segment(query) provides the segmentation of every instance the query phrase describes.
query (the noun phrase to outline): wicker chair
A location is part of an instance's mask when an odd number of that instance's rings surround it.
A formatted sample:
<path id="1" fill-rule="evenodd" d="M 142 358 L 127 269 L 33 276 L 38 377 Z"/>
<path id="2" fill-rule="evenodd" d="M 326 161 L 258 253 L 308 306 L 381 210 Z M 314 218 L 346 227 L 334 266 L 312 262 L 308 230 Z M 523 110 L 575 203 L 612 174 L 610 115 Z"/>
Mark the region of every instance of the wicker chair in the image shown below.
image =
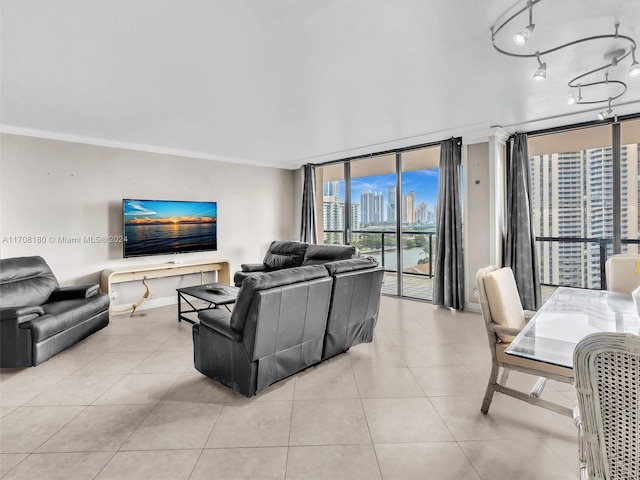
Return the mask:
<path id="1" fill-rule="evenodd" d="M 581 478 L 592 480 L 627 480 L 640 478 L 640 337 L 629 333 L 595 333 L 586 337 L 579 342 L 574 352 L 574 365 L 579 416 L 577 422 L 579 430 L 581 453 Z"/>
<path id="2" fill-rule="evenodd" d="M 607 290 L 626 293 L 630 293 L 640 286 L 640 255 L 632 254 L 617 254 L 610 257 L 606 262 L 605 267 L 605 271 L 607 283 Z"/>
<path id="3" fill-rule="evenodd" d="M 507 355 L 504 350 L 525 325 L 534 312 L 524 312 L 518 293 L 512 270 L 508 267 L 489 266 L 478 270 L 476 277 L 477 287 L 482 312 L 488 336 L 492 359 L 492 368 L 481 411 L 486 414 L 490 407 L 494 393 L 498 392 L 571 417 L 573 411 L 569 408 L 540 398 L 548 379 L 566 383 L 573 383 L 573 370 L 533 360 Z M 510 370 L 514 370 L 539 377 L 531 392 L 527 393 L 506 386 Z M 502 368 L 502 376 L 498 382 L 499 369 Z"/>

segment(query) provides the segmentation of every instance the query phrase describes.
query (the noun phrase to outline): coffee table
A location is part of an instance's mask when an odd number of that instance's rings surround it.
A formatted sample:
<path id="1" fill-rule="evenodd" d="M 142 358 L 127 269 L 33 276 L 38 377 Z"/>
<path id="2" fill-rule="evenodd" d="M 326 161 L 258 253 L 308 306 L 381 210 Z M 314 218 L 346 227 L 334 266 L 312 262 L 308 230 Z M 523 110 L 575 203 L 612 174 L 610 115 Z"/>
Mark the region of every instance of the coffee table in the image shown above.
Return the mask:
<path id="1" fill-rule="evenodd" d="M 192 324 L 198 323 L 185 314 L 196 314 L 201 311 L 217 308 L 224 305 L 228 310 L 228 305 L 235 303 L 239 289 L 238 287 L 228 285 L 220 283 L 208 283 L 210 284 L 200 285 L 182 288 L 177 289 L 178 301 L 178 322 L 184 320 Z M 191 297 L 209 303 L 204 307 L 196 307 L 188 297 Z M 183 300 L 190 308 L 184 309 L 182 304 Z"/>

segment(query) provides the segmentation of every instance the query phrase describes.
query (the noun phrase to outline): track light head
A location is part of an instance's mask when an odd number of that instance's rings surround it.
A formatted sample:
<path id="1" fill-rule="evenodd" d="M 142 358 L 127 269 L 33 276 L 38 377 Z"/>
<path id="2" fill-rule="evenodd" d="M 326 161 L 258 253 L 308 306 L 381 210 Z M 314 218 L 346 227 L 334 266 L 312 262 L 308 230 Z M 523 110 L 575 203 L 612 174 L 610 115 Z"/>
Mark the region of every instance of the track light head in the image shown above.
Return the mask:
<path id="1" fill-rule="evenodd" d="M 581 102 L 582 98 L 581 91 L 581 84 L 578 84 L 578 89 L 577 94 L 574 93 L 568 100 L 568 104 L 572 106 L 577 104 Z"/>
<path id="2" fill-rule="evenodd" d="M 613 111 L 611 107 L 611 101 L 613 100 L 610 96 L 608 99 L 608 109 L 605 111 L 599 112 L 598 115 L 599 120 L 604 120 L 608 118 L 612 115 Z"/>
<path id="3" fill-rule="evenodd" d="M 536 51 L 536 57 L 538 61 L 539 65 L 539 67 L 534 74 L 533 77 L 534 80 L 541 81 L 546 79 L 546 62 L 542 63 L 540 59 L 540 53 Z"/>
<path id="4" fill-rule="evenodd" d="M 513 37 L 513 41 L 516 45 L 521 46 L 525 45 L 532 33 L 535 27 L 535 24 L 530 24 L 522 30 L 516 33 Z"/>
<path id="5" fill-rule="evenodd" d="M 640 76 L 640 63 L 636 60 L 635 53 L 635 46 L 632 46 L 631 52 L 633 61 L 631 65 L 628 73 L 629 77 L 635 78 Z"/>

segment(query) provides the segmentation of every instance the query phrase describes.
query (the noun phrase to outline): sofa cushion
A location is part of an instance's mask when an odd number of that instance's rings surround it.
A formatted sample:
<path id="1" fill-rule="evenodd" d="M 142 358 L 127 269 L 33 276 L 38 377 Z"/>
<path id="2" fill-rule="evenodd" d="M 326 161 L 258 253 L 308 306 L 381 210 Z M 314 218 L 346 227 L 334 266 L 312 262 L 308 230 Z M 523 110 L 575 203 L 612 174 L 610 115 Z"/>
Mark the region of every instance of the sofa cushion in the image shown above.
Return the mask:
<path id="1" fill-rule="evenodd" d="M 266 273 L 257 273 L 245 279 L 242 284 L 234 307 L 230 322 L 230 326 L 234 331 L 239 332 L 243 330 L 247 315 L 255 292 L 265 290 L 295 283 L 307 281 L 328 276 L 327 269 L 320 265 L 315 266 L 304 266 L 284 269 Z"/>
<path id="2" fill-rule="evenodd" d="M 342 273 L 377 267 L 378 263 L 376 259 L 372 257 L 367 257 L 365 258 L 357 258 L 344 260 L 340 260 L 326 263 L 323 265 L 331 276 Z"/>
<path id="3" fill-rule="evenodd" d="M 20 328 L 30 328 L 35 342 L 39 342 L 68 329 L 102 312 L 106 311 L 109 307 L 109 298 L 107 294 L 102 293 L 88 299 L 67 300 L 41 305 L 46 315 L 20 324 Z"/>
<path id="4" fill-rule="evenodd" d="M 491 315 L 493 322 L 506 327 L 521 330 L 525 325 L 525 314 L 521 303 L 514 276 L 511 268 L 507 267 L 490 272 L 484 276 L 484 285 Z M 515 337 L 507 334 L 497 333 L 498 337 L 505 342 L 511 342 Z"/>
<path id="5" fill-rule="evenodd" d="M 269 270 L 275 270 L 300 266 L 302 263 L 308 244 L 302 242 L 286 241 L 273 241 L 270 246 L 262 262 L 267 266 Z"/>
<path id="6" fill-rule="evenodd" d="M 0 307 L 14 307 L 42 305 L 47 301 L 53 290 L 59 286 L 58 281 L 43 258 L 38 256 L 19 257 L 0 260 Z"/>
<path id="7" fill-rule="evenodd" d="M 309 245 L 305 252 L 302 265 L 310 265 L 323 264 L 332 261 L 348 259 L 354 258 L 357 254 L 357 247 L 350 245 Z"/>

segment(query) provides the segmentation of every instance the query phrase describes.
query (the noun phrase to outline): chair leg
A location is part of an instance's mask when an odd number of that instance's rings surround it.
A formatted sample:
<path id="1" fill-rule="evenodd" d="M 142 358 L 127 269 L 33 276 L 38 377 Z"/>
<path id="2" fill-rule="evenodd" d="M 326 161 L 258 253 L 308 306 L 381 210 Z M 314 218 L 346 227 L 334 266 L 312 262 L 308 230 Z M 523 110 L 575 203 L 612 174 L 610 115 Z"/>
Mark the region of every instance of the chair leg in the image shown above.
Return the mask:
<path id="1" fill-rule="evenodd" d="M 486 391 L 482 404 L 481 411 L 483 414 L 487 414 L 489 410 L 490 406 L 492 402 L 493 395 L 496 389 L 496 383 L 499 372 L 499 368 L 498 364 L 494 362 L 492 365 L 492 369 Z M 502 375 L 509 374 L 506 368 Z"/>
<path id="2" fill-rule="evenodd" d="M 506 386 L 509 376 L 511 370 L 510 369 L 505 367 L 503 370 L 502 375 L 500 381 L 500 385 Z"/>

